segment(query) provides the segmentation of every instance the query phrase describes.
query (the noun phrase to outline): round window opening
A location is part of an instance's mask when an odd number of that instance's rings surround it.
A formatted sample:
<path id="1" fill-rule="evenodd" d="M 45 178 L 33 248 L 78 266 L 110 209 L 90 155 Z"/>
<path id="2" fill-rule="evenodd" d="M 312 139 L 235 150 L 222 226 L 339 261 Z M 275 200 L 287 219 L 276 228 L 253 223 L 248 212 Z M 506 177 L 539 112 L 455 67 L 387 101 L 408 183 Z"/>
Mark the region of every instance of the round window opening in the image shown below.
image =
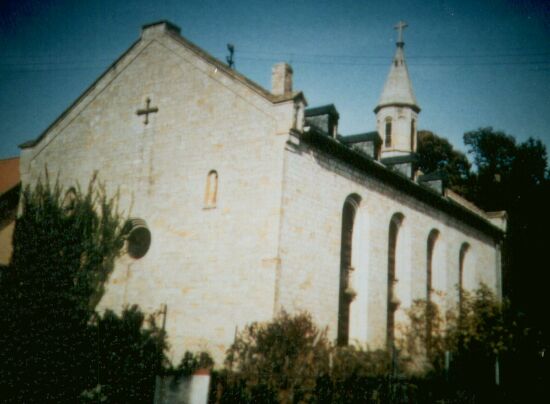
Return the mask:
<path id="1" fill-rule="evenodd" d="M 134 218 L 127 221 L 125 225 L 125 229 L 127 233 L 127 246 L 128 254 L 133 258 L 138 259 L 143 257 L 149 250 L 151 242 L 151 234 L 144 220 Z"/>

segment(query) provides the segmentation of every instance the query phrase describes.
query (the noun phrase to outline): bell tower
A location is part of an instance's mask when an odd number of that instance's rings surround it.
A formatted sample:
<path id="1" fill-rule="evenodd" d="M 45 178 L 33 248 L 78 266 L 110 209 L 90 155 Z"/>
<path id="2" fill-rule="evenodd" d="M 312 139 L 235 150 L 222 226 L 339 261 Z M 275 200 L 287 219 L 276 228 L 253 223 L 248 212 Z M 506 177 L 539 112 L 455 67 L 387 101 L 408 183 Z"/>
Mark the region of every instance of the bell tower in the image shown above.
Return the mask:
<path id="1" fill-rule="evenodd" d="M 401 20 L 394 28 L 398 31 L 397 48 L 393 61 L 377 106 L 374 110 L 377 121 L 377 129 L 382 141 L 381 158 L 410 155 L 416 151 L 417 135 L 417 120 L 420 109 L 415 98 L 404 55 L 403 29 L 408 25 Z"/>

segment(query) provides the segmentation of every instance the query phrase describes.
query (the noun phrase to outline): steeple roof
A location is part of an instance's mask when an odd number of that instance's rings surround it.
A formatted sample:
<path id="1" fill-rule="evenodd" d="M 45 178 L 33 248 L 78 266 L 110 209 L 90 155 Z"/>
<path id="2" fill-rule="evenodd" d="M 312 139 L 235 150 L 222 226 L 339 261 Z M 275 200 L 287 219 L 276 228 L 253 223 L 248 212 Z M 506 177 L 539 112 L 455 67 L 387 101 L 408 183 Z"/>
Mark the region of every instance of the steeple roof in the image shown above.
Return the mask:
<path id="1" fill-rule="evenodd" d="M 405 106 L 409 106 L 419 113 L 420 109 L 415 98 L 404 55 L 404 43 L 402 39 L 402 28 L 405 26 L 400 23 L 396 28 L 400 29 L 396 52 L 386 81 L 377 106 L 374 111 L 375 113 L 383 107 L 392 105 Z"/>

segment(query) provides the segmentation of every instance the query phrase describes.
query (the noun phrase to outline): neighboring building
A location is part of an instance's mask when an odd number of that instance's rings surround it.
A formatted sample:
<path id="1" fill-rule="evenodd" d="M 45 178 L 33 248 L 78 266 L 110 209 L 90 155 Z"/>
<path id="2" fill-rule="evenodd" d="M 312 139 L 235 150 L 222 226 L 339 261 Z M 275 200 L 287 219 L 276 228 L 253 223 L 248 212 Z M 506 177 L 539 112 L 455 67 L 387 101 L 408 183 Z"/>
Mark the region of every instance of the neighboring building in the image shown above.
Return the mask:
<path id="1" fill-rule="evenodd" d="M 292 312 L 306 309 L 320 326 L 329 328 L 329 336 L 343 345 L 355 340 L 375 348 L 392 344 L 397 323 L 404 321 L 404 312 L 415 298 L 430 298 L 447 307 L 458 304 L 457 284 L 471 289 L 484 282 L 500 294 L 501 282 L 500 248 L 506 222 L 503 214 L 489 215 L 444 188 L 442 178 L 429 176 L 418 182 L 414 156 L 419 107 L 414 96 L 403 53 L 404 44 L 401 38 L 376 113 L 378 131 L 344 137 L 338 134 L 338 112 L 333 105 L 307 110 L 304 94 L 292 90 L 292 68 L 284 63 L 273 66 L 271 91 L 267 91 L 180 36 L 180 29 L 167 21 L 144 26 L 140 38 L 37 139 L 22 145 L 21 167 L 22 185 L 33 185 L 44 176 L 44 167 L 67 188 L 77 183 L 85 186 L 96 171 L 110 194 L 120 191 L 120 206 L 131 215 L 128 254 L 119 259 L 100 306 L 116 308 L 135 303 L 150 313 L 167 304 L 167 330 L 176 360 L 185 350 L 209 349 L 219 361 L 237 331 L 249 322 L 269 320 L 282 309 Z"/>
<path id="2" fill-rule="evenodd" d="M 0 160 L 0 267 L 8 265 L 10 261 L 13 249 L 12 242 L 12 238 L 15 227 L 15 220 L 16 216 L 20 190 L 19 158 L 17 157 Z"/>

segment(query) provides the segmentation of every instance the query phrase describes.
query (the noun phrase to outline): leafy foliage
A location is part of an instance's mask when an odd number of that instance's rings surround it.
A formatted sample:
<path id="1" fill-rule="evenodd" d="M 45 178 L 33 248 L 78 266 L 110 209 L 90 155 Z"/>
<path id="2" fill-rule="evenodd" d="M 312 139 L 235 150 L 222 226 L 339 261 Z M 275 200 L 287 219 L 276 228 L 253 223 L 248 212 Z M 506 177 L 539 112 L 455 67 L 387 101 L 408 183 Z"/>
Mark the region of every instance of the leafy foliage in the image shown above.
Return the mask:
<path id="1" fill-rule="evenodd" d="M 424 371 L 423 380 L 438 381 L 447 388 L 438 393 L 447 400 L 460 398 L 460 402 L 478 399 L 483 402 L 499 398 L 500 402 L 529 402 L 540 395 L 539 389 L 543 387 L 537 379 L 543 376 L 539 372 L 543 362 L 542 358 L 537 356 L 541 346 L 537 344 L 536 335 L 507 300 L 499 301 L 491 290 L 484 284 L 478 289 L 472 292 L 461 290 L 461 307 L 447 311 L 443 317 L 437 308 L 432 312 L 429 308 L 434 304 L 423 300 L 416 300 L 409 311 L 409 322 L 401 340 L 400 363 L 401 370 L 410 376 Z M 498 368 L 500 385 L 496 384 L 496 368 Z M 535 368 L 526 367 L 526 362 Z"/>
<path id="2" fill-rule="evenodd" d="M 123 310 L 120 316 L 108 309 L 102 316 L 96 315 L 88 328 L 91 365 L 94 371 L 90 378 L 98 384 L 90 390 L 94 394 L 98 389 L 104 397 L 104 401 L 110 403 L 130 403 L 153 402 L 155 376 L 161 372 L 165 361 L 164 352 L 167 347 L 164 332 L 156 325 L 154 315 L 147 318 L 135 305 Z M 90 388 L 81 393 L 81 397 L 89 396 Z M 91 394 L 91 402 L 97 402 L 98 395 Z"/>
<path id="3" fill-rule="evenodd" d="M 468 149 L 468 153 L 472 155 L 476 169 L 475 187 L 473 191 L 475 202 L 485 209 L 489 210 L 510 209 L 520 198 L 547 179 L 547 159 L 545 147 L 540 141 L 530 138 L 525 142 L 518 145 L 513 137 L 503 132 L 488 127 L 464 133 L 464 142 Z"/>
<path id="4" fill-rule="evenodd" d="M 318 381 L 320 388 L 318 390 L 320 399 L 331 397 L 327 402 L 337 403 L 370 402 L 383 397 L 387 394 L 387 380 L 391 370 L 391 359 L 389 354 L 382 350 L 371 351 L 359 346 L 333 347 L 331 351 L 332 362 L 327 377 L 329 381 L 327 389 L 326 380 L 322 379 Z"/>
<path id="5" fill-rule="evenodd" d="M 248 326 L 240 333 L 227 353 L 224 370 L 214 373 L 212 402 L 223 403 L 312 403 L 316 402 L 345 403 L 363 402 L 375 398 L 379 399 L 387 395 L 387 383 L 386 376 L 390 368 L 390 362 L 387 353 L 383 351 L 370 351 L 358 346 L 337 347 L 327 341 L 326 332 L 317 328 L 308 314 L 303 313 L 293 316 L 283 312 L 270 323 L 254 323 Z"/>
<path id="6" fill-rule="evenodd" d="M 486 127 L 464 133 L 464 142 L 474 163 L 465 182 L 453 180 L 450 173 L 450 187 L 487 211 L 506 210 L 508 217 L 508 227 L 503 249 L 503 290 L 516 314 L 514 318 L 529 335 L 530 347 L 523 342 L 513 341 L 519 349 L 524 349 L 523 355 L 512 358 L 509 353 L 503 353 L 503 366 L 515 375 L 513 380 L 538 379 L 538 362 L 536 350 L 547 350 L 550 346 L 550 324 L 544 302 L 547 286 L 550 282 L 550 272 L 546 268 L 548 244 L 546 235 L 550 226 L 550 174 L 548 170 L 546 149 L 541 141 L 530 138 L 523 142 L 517 142 L 514 137 L 504 132 Z M 422 170 L 432 171 L 450 163 L 448 144 L 435 139 L 430 133 L 424 134 L 419 133 L 419 153 Z"/>
<path id="7" fill-rule="evenodd" d="M 72 403 L 89 399 L 102 402 L 142 402 L 144 395 L 152 396 L 151 377 L 157 372 L 162 360 L 165 347 L 164 336 L 153 323 L 148 330 L 143 330 L 144 316 L 136 307 L 125 310 L 120 317 L 109 311 L 100 317 L 94 310 L 104 290 L 104 284 L 114 267 L 114 262 L 124 246 L 124 235 L 121 228 L 121 218 L 117 211 L 116 198 L 107 198 L 103 189 L 92 180 L 85 194 L 76 188 L 63 195 L 61 187 L 39 184 L 34 190 L 24 189 L 22 200 L 22 215 L 17 219 L 14 237 L 14 251 L 10 265 L 0 273 L 0 330 L 0 388 L 5 402 L 39 402 Z"/>
<path id="8" fill-rule="evenodd" d="M 495 295 L 487 286 L 482 284 L 473 294 L 465 290 L 461 292 L 462 298 L 460 312 L 455 315 L 455 322 L 449 331 L 452 344 L 448 349 L 454 348 L 455 351 L 476 351 L 484 356 L 493 358 L 513 347 L 514 330 L 510 324 L 506 324 L 505 312 L 508 306 L 507 302 L 501 303 L 497 300 Z"/>
<path id="9" fill-rule="evenodd" d="M 421 130 L 418 134 L 417 154 L 419 167 L 424 173 L 429 173 L 437 171 L 445 173 L 448 179 L 450 188 L 464 196 L 468 195 L 470 183 L 470 172 L 471 166 L 468 160 L 464 154 L 454 149 L 447 139 L 441 137 L 431 131 Z"/>
<path id="10" fill-rule="evenodd" d="M 550 277 L 544 265 L 547 260 L 548 243 L 545 235 L 550 227 L 550 178 L 547 166 L 547 153 L 543 144 L 538 140 L 530 139 L 518 144 L 512 136 L 500 131 L 496 131 L 491 128 L 481 128 L 464 134 L 464 140 L 477 167 L 475 175 L 475 186 L 472 191 L 474 202 L 488 210 L 506 210 L 508 214 L 508 233 L 505 246 L 505 260 L 503 285 L 505 293 L 510 299 L 515 309 L 526 314 L 531 325 L 537 328 L 546 347 L 550 346 L 550 328 L 543 300 Z"/>
<path id="11" fill-rule="evenodd" d="M 210 369 L 214 366 L 214 362 L 212 358 L 209 353 L 204 351 L 197 354 L 186 350 L 178 366 L 174 368 L 167 371 L 167 373 L 173 374 L 177 376 L 190 376 L 196 371 L 200 369 Z"/>
<path id="12" fill-rule="evenodd" d="M 385 351 L 371 351 L 358 346 L 337 347 L 326 340 L 326 332 L 320 332 L 306 313 L 293 316 L 284 313 L 269 323 L 253 323 L 238 335 L 235 342 L 228 351 L 224 370 L 214 373 L 210 402 L 223 403 L 365 403 L 407 402 L 412 403 L 437 402 L 519 402 L 529 396 L 522 390 L 513 391 L 518 385 L 508 384 L 506 389 L 495 384 L 495 362 L 507 355 L 522 356 L 525 351 L 514 348 L 526 343 L 525 331 L 507 303 L 501 303 L 486 285 L 472 293 L 462 292 L 462 308 L 442 313 L 434 303 L 417 300 L 409 311 L 409 325 L 401 331 L 402 339 L 398 344 L 397 370 L 393 366 L 389 353 Z"/>
<path id="13" fill-rule="evenodd" d="M 444 353 L 447 348 L 447 341 L 445 337 L 445 319 L 435 302 L 418 299 L 413 302 L 411 307 L 408 311 L 408 324 L 405 329 L 401 334 L 401 339 L 398 344 L 401 348 L 400 355 L 401 369 L 405 369 L 410 375 L 419 374 L 423 374 L 427 372 L 441 372 L 444 366 Z M 447 317 L 453 316 L 448 312 Z"/>
<path id="14" fill-rule="evenodd" d="M 326 332 L 318 330 L 312 321 L 309 315 L 305 313 L 292 317 L 283 312 L 272 322 L 266 324 L 254 323 L 248 326 L 237 337 L 233 345 L 229 348 L 226 360 L 226 366 L 238 376 L 234 381 L 245 380 L 244 392 L 249 400 L 265 402 L 275 402 L 286 403 L 311 401 L 315 391 L 316 381 L 319 376 L 327 372 L 329 364 L 328 356 L 329 348 Z"/>

